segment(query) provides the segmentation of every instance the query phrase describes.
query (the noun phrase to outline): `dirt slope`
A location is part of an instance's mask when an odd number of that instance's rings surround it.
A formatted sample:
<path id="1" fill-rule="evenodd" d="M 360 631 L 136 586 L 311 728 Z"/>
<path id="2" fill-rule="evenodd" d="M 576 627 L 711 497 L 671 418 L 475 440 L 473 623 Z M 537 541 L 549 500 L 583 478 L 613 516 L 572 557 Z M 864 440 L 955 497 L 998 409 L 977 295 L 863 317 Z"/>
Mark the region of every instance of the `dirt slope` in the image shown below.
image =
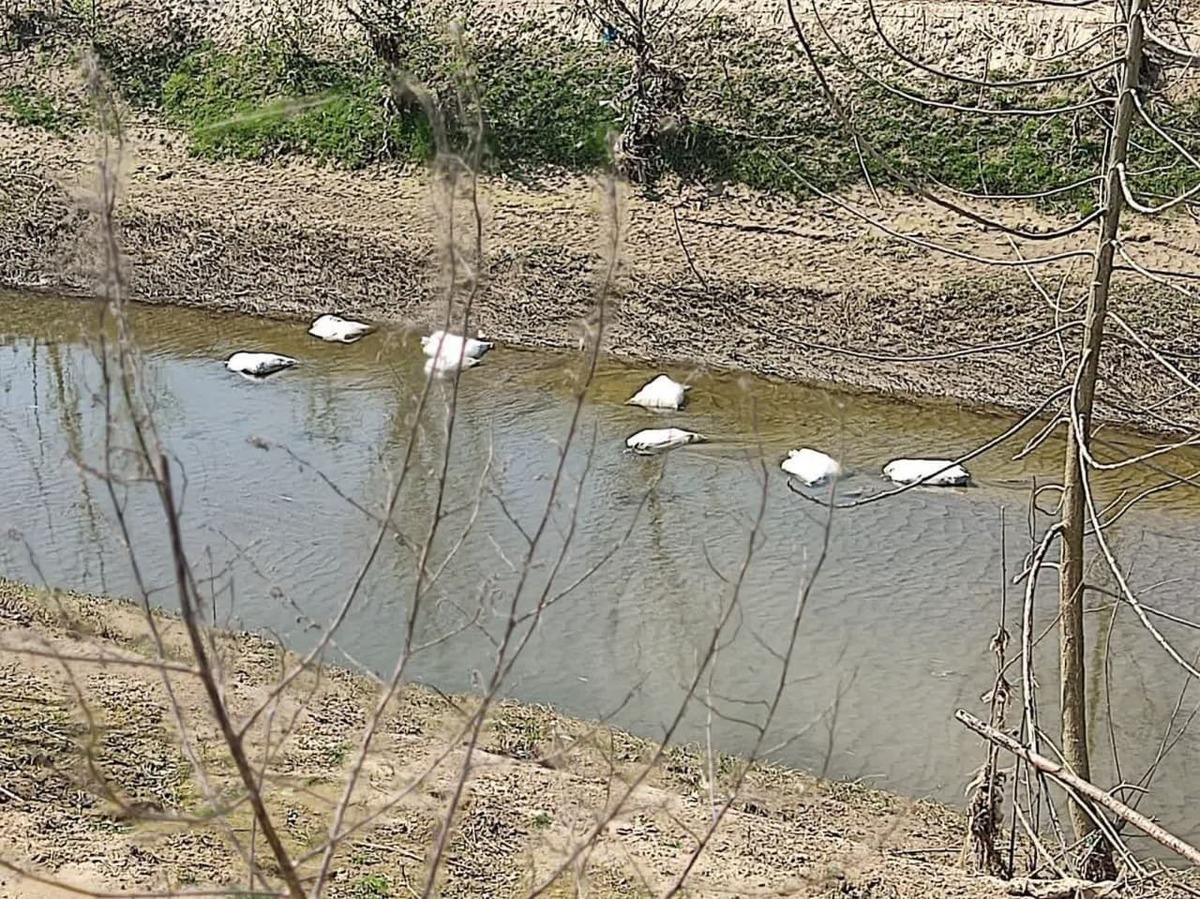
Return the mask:
<path id="1" fill-rule="evenodd" d="M 621 262 L 607 311 L 605 349 L 633 357 L 722 367 L 883 391 L 1027 409 L 1065 383 L 1078 331 L 1054 332 L 1079 299 L 1085 260 L 1071 259 L 1042 267 L 1044 298 L 1020 271 L 904 243 L 827 199 L 798 204 L 728 189 L 719 195 L 681 194 L 654 201 L 625 193 L 618 215 Z M 166 131 L 133 128 L 121 163 L 121 233 L 133 295 L 143 299 L 300 317 L 331 310 L 426 327 L 443 316 L 446 206 L 425 175 L 388 167 L 355 174 L 290 162 L 270 165 L 209 163 L 188 157 L 181 138 Z M 576 347 L 594 306 L 605 246 L 613 229 L 596 182 L 563 175 L 528 185 L 495 178 L 480 185 L 486 265 L 473 321 L 502 341 L 535 346 Z M 95 217 L 97 145 L 92 138 L 54 139 L 32 129 L 0 127 L 0 178 L 9 196 L 0 213 L 0 282 L 94 291 L 98 282 Z M 1116 328 L 1106 355 L 1103 417 L 1150 428 L 1200 423 L 1200 416 L 1166 369 Z M 888 229 L 960 252 L 1010 263 L 1016 258 L 1008 239 L 916 199 L 862 194 L 841 199 Z M 1115 310 L 1184 372 L 1200 372 L 1200 307 L 1175 292 L 1144 283 L 1120 285 Z M 1123 245 L 1141 266 L 1197 270 L 1198 232 L 1194 223 L 1169 220 L 1151 225 L 1133 220 Z M 1091 236 L 1027 242 L 1020 250 L 1027 258 L 1087 249 Z M 1028 228 L 1050 231 L 1060 224 L 1024 209 L 993 209 Z M 455 208 L 460 235 L 469 234 L 469 205 L 461 197 Z M 1052 304 L 1064 276 L 1073 279 L 1058 313 Z M 1000 349 L 970 356 L 963 349 L 1002 345 Z"/>

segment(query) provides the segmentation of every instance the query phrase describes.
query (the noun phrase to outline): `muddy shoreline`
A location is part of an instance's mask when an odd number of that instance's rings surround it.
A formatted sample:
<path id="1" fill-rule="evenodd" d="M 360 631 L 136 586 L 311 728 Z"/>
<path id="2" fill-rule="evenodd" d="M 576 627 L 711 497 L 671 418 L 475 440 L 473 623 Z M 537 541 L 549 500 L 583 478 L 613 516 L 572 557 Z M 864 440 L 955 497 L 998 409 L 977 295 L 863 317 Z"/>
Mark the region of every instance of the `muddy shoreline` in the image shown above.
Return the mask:
<path id="1" fill-rule="evenodd" d="M 505 343 L 529 347 L 576 348 L 586 327 L 594 326 L 597 289 L 614 226 L 620 229 L 618 267 L 605 309 L 604 350 L 650 363 L 743 370 L 775 377 L 910 398 L 934 397 L 970 405 L 1028 411 L 1066 383 L 1074 367 L 1078 330 L 1016 269 L 978 264 L 894 240 L 828 200 L 798 204 L 728 188 L 719 197 L 681 191 L 652 201 L 623 188 L 617 210 L 606 212 L 602 189 L 594 179 L 551 173 L 530 184 L 490 178 L 479 186 L 485 259 L 483 282 L 472 309 L 472 324 Z M 427 329 L 445 316 L 445 237 L 451 217 L 459 234 L 471 234 L 469 206 L 461 196 L 450 213 L 424 173 L 385 167 L 354 173 L 292 161 L 271 164 L 211 163 L 190 157 L 179 134 L 137 125 L 128 134 L 120 164 L 118 217 L 130 295 L 139 300 L 274 316 L 305 317 L 329 311 Z M 0 213 L 0 285 L 96 294 L 100 278 L 94 137 L 51 138 L 33 128 L 0 126 L 0 178 L 9 197 Z M 1174 431 L 1200 425 L 1198 412 L 1151 353 L 1114 328 L 1105 353 L 1100 418 L 1144 431 Z M 1199 373 L 1200 309 L 1180 295 L 1120 280 L 1113 307 L 1144 340 L 1189 376 Z M 998 261 L 1013 258 L 1008 242 L 912 198 L 845 198 L 894 229 Z M 1192 235 L 1133 220 L 1128 240 L 1145 266 L 1195 268 Z M 1079 287 L 1084 260 L 1045 267 L 1043 284 L 1068 283 L 1065 307 Z M 1087 248 L 1090 234 L 1038 242 L 1032 251 L 1045 255 Z M 1057 222 L 1012 207 L 1028 225 L 1049 231 Z"/>
<path id="2" fill-rule="evenodd" d="M 173 711 L 160 670 L 151 664 L 160 653 L 141 607 L 120 600 L 38 590 L 0 579 L 0 753 L 5 771 L 0 854 L 7 865 L 94 891 L 231 888 L 248 883 L 245 868 L 218 819 L 203 817 L 214 795 L 237 796 L 236 773 L 223 753 L 200 681 L 185 669 L 195 662 L 179 619 L 155 613 L 176 706 Z M 546 874 L 648 763 L 651 772 L 599 838 L 579 872 L 591 896 L 658 896 L 686 862 L 712 808 L 698 749 L 676 748 L 654 763 L 654 744 L 595 724 L 562 717 L 548 708 L 500 702 L 488 718 L 448 849 L 440 895 L 520 896 Z M 689 881 L 688 895 L 805 894 L 983 898 L 1004 887 L 954 866 L 966 822 L 946 807 L 763 765 L 753 770 Z M 467 749 L 459 733 L 474 699 L 443 696 L 412 684 L 388 706 L 346 821 L 379 816 L 345 842 L 334 859 L 328 896 L 406 896 L 405 886 L 419 889 L 434 836 Z M 322 845 L 333 806 L 357 757 L 357 742 L 381 688 L 364 676 L 332 667 L 303 673 L 274 701 L 281 725 L 248 730 L 247 748 L 255 757 L 270 746 L 265 799 L 290 852 L 300 856 Z M 227 701 L 236 717 L 269 700 L 280 673 L 297 658 L 257 636 L 219 631 L 212 636 Z M 56 896 L 45 885 L 7 870 L 0 875 L 0 897 Z M 224 819 L 244 836 L 249 824 L 244 804 L 231 806 Z M 546 896 L 575 895 L 570 874 L 558 878 Z M 719 791 L 741 762 L 721 757 Z M 204 764 L 208 787 L 197 779 L 191 759 Z M 180 721 L 193 742 L 190 750 L 178 735 Z"/>

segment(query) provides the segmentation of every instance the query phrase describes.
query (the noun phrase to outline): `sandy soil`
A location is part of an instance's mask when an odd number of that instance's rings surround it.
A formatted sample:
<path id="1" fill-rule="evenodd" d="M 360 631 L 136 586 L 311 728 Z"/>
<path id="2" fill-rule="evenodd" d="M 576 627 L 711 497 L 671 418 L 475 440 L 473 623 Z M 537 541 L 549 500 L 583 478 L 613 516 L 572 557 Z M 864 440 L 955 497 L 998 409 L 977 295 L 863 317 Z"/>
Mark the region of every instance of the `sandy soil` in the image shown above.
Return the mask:
<path id="1" fill-rule="evenodd" d="M 166 654 L 159 656 L 146 616 L 137 607 L 107 599 L 40 592 L 0 580 L 0 860 L 0 898 L 58 895 L 43 879 L 97 891 L 249 888 L 245 863 L 230 838 L 250 846 L 250 816 L 208 707 L 182 627 L 176 619 L 154 616 Z M 689 879 L 688 896 L 982 897 L 999 895 L 1003 887 L 955 867 L 965 823 L 951 810 L 846 784 L 821 782 L 793 771 L 757 767 Z M 443 896 L 520 896 L 551 873 L 653 756 L 654 745 L 599 725 L 562 718 L 549 709 L 503 703 L 491 713 L 482 747 L 474 751 L 463 811 L 454 822 L 441 882 Z M 275 697 L 272 688 L 296 659 L 252 635 L 215 634 L 211 642 L 224 694 L 236 720 L 260 705 L 273 710 L 248 731 L 247 752 L 264 773 L 265 801 L 294 857 L 320 850 L 328 833 L 331 810 L 359 756 L 360 734 L 380 695 L 374 682 L 340 669 L 309 670 Z M 473 699 L 441 696 L 412 685 L 389 705 L 348 812 L 348 824 L 378 816 L 346 840 L 333 861 L 330 896 L 370 897 L 419 895 L 441 820 L 467 752 L 458 732 Z M 700 754 L 673 748 L 636 789 L 575 870 L 556 879 L 547 895 L 624 896 L 660 895 L 683 869 L 712 810 Z M 742 763 L 723 757 L 718 767 L 718 795 Z M 164 673 L 150 661 L 165 657 L 178 669 Z"/>
<path id="2" fill-rule="evenodd" d="M 1078 330 L 1044 336 L 1063 320 L 1052 304 L 1064 276 L 1074 283 L 1062 297 L 1069 308 L 1079 296 L 1083 259 L 1044 266 L 1045 298 L 1013 267 L 985 265 L 899 241 L 829 200 L 797 204 L 728 188 L 703 195 L 692 189 L 654 200 L 626 193 L 619 211 L 620 261 L 613 298 L 606 305 L 605 349 L 639 359 L 737 369 L 891 393 L 948 397 L 971 403 L 1028 408 L 1066 382 Z M 328 310 L 427 328 L 445 315 L 446 207 L 426 175 L 386 167 L 353 174 L 292 161 L 270 165 L 208 163 L 188 157 L 182 137 L 164 130 L 133 127 L 122 158 L 120 217 L 132 291 L 138 298 L 272 315 L 307 316 Z M 613 227 L 596 184 L 582 177 L 548 176 L 531 184 L 491 178 L 479 189 L 487 264 L 472 321 L 500 341 L 533 346 L 575 347 L 594 314 L 604 249 Z M 0 212 L 0 283 L 91 291 L 99 284 L 95 228 L 96 142 L 91 138 L 55 139 L 35 130 L 0 127 L 0 181 L 8 196 Z M 1115 327 L 1105 358 L 1101 417 L 1150 429 L 1200 424 L 1200 413 L 1162 365 Z M 1200 373 L 1200 305 L 1141 280 L 1120 284 L 1115 309 L 1142 337 L 1187 374 Z M 863 195 L 838 198 L 895 231 L 994 260 L 1014 260 L 1009 240 L 918 199 Z M 1190 220 L 1130 221 L 1124 244 L 1140 265 L 1196 271 L 1200 232 Z M 1026 243 L 1026 258 L 1086 248 L 1092 239 L 1086 234 Z M 1027 209 L 991 209 L 1026 227 L 1048 232 L 1058 224 Z M 460 235 L 469 234 L 465 200 L 455 206 Z M 1029 341 L 976 355 L 963 349 Z"/>

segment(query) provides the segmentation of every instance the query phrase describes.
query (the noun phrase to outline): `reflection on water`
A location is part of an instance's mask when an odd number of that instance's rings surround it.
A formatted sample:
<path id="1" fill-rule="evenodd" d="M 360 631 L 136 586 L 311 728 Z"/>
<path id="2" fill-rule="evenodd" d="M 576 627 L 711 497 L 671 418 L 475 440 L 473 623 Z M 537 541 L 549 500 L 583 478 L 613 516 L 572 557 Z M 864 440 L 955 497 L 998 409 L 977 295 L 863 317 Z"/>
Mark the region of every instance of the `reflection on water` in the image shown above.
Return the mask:
<path id="1" fill-rule="evenodd" d="M 843 489 L 876 492 L 881 464 L 896 456 L 955 456 L 1006 427 L 1014 419 L 965 413 L 948 404 L 904 404 L 725 374 L 669 372 L 694 384 L 685 411 L 660 415 L 622 404 L 654 372 L 607 359 L 602 365 L 556 482 L 581 364 L 577 356 L 498 349 L 460 381 L 455 428 L 446 432 L 450 382 L 434 382 L 422 413 L 423 361 L 416 338 L 385 329 L 350 347 L 310 339 L 302 325 L 141 306 L 134 311 L 158 433 L 182 472 L 184 538 L 200 578 L 211 578 L 220 616 L 250 628 L 268 627 L 301 648 L 312 643 L 305 621 L 327 622 L 340 607 L 369 554 L 379 515 L 408 458 L 394 517 L 405 537 L 420 544 L 438 512 L 443 516 L 427 567 L 441 572 L 418 616 L 413 676 L 452 691 L 490 672 L 517 584 L 519 610 L 548 604 L 506 692 L 656 736 L 675 711 L 722 609 L 737 600 L 708 690 L 716 744 L 728 752 L 747 750 L 780 675 L 779 661 L 800 592 L 817 562 L 827 519 L 825 510 L 790 493 L 778 464 L 789 449 L 805 444 L 832 453 L 853 472 Z M 981 757 L 976 741 L 951 719 L 957 706 L 983 714 L 1001 589 L 1000 508 L 1005 506 L 1010 575 L 1026 550 L 1028 487 L 1056 479 L 1063 446 L 1054 438 L 1017 462 L 1011 458 L 1038 429 L 1034 427 L 969 464 L 977 489 L 915 491 L 833 515 L 829 554 L 808 603 L 788 685 L 769 741 L 779 761 L 958 803 Z M 107 447 L 93 303 L 0 296 L 0 441 L 4 575 L 95 592 L 135 593 L 136 585 L 113 502 L 120 502 L 145 584 L 155 602 L 172 604 L 162 516 L 143 483 L 107 484 L 86 471 L 126 463 Z M 1178 696 L 1182 676 L 1126 609 L 1113 612 L 1099 592 L 1091 619 L 1093 696 L 1103 700 L 1105 669 L 1124 778 L 1132 779 L 1150 762 Z M 1187 489 L 1155 494 L 1113 528 L 1111 542 L 1129 563 L 1130 581 L 1157 610 L 1192 618 L 1200 495 Z M 416 577 L 412 550 L 389 534 L 338 639 L 341 648 L 371 670 L 391 672 L 402 644 Z M 1198 742 L 1186 736 L 1166 759 L 1147 807 L 1184 835 L 1200 837 L 1189 808 L 1200 796 L 1187 772 Z M 672 422 L 707 434 L 714 441 L 650 459 L 621 452 L 633 430 Z M 221 361 L 237 349 L 267 349 L 297 356 L 303 364 L 261 384 L 225 372 Z M 1163 481 L 1152 466 L 1109 472 L 1097 481 L 1100 500 L 1110 502 Z M 1105 701 L 1095 701 L 1092 732 L 1102 777 L 1113 777 Z M 1038 632 L 1053 624 L 1054 584 L 1049 577 L 1038 595 Z M 1191 630 L 1164 620 L 1161 627 L 1188 658 L 1197 650 Z M 1156 460 L 1163 469 L 1193 473 L 1200 457 L 1192 451 Z M 1037 658 L 1045 685 L 1053 682 L 1055 645 L 1051 632 Z M 706 714 L 700 706 L 684 721 L 683 739 L 703 739 Z M 1142 445 L 1128 435 L 1108 435 L 1107 459 Z M 1008 589 L 1008 625 L 1019 634 L 1019 588 Z M 447 491 L 439 502 L 437 479 L 448 452 Z M 1039 697 L 1045 715 L 1054 715 L 1053 689 Z M 1113 587 L 1097 567 L 1090 580 L 1102 591 Z"/>

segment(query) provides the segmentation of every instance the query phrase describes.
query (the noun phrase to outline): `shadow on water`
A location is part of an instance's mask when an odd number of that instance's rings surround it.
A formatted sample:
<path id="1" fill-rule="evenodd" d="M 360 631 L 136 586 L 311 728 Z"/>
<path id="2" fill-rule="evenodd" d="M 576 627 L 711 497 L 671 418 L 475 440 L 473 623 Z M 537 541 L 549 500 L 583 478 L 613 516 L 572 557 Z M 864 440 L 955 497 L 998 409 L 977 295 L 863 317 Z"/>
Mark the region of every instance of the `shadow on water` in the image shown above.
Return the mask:
<path id="1" fill-rule="evenodd" d="M 948 403 L 902 403 L 717 372 L 667 369 L 693 385 L 683 411 L 657 414 L 624 403 L 655 371 L 606 358 L 589 395 L 518 609 L 550 603 L 506 689 L 515 698 L 553 703 L 569 713 L 599 718 L 654 738 L 677 707 L 720 608 L 733 594 L 756 521 L 759 534 L 739 589 L 739 608 L 715 663 L 713 741 L 724 752 L 746 751 L 756 734 L 739 720 L 757 720 L 775 686 L 796 599 L 815 561 L 827 522 L 825 510 L 793 494 L 778 466 L 788 449 L 806 445 L 832 453 L 852 472 L 839 487 L 840 498 L 882 490 L 881 466 L 894 456 L 959 456 L 1013 423 L 1015 417 L 967 413 Z M 213 577 L 223 620 L 276 632 L 300 649 L 313 643 L 304 621 L 329 621 L 363 565 L 378 526 L 353 504 L 378 514 L 403 466 L 425 378 L 417 337 L 385 328 L 350 347 L 315 342 L 300 325 L 141 305 L 134 312 L 162 438 L 187 474 L 184 535 L 201 577 Z M 1000 507 L 1005 506 L 1010 574 L 1028 547 L 1025 518 L 1030 484 L 1058 477 L 1063 443 L 1055 436 L 1019 461 L 1012 457 L 1039 429 L 1036 424 L 968 465 L 978 486 L 967 490 L 922 489 L 832 515 L 829 556 L 809 601 L 791 678 L 769 740 L 781 762 L 958 803 L 981 758 L 977 741 L 951 719 L 958 706 L 984 715 L 1001 584 Z M 418 640 L 435 642 L 411 661 L 410 675 L 448 690 L 465 689 L 491 665 L 528 541 L 545 513 L 580 370 L 575 356 L 499 349 L 460 380 L 455 432 L 445 437 L 450 382 L 435 382 L 419 421 L 395 520 L 418 543 L 435 520 L 442 458 L 449 457 L 440 531 L 429 564 L 445 568 L 417 617 Z M 104 433 L 103 409 L 95 404 L 94 306 L 83 302 L 1 295 L 0 460 L 10 474 L 0 485 L 6 527 L 37 550 L 37 567 L 9 541 L 2 560 L 8 576 L 98 592 L 133 593 L 135 585 L 103 485 L 70 461 L 96 458 Z M 1179 695 L 1181 674 L 1128 611 L 1112 611 L 1111 584 L 1095 569 L 1090 601 L 1092 726 L 1099 776 L 1117 782 L 1107 732 L 1111 719 L 1126 780 L 1152 762 Z M 1111 532 L 1135 586 L 1157 610 L 1188 619 L 1194 612 L 1200 496 L 1189 489 L 1153 494 Z M 395 666 L 415 584 L 413 551 L 389 536 L 338 642 L 365 667 L 384 674 Z M 1188 774 L 1200 747 L 1189 734 L 1172 749 L 1144 806 L 1186 837 L 1200 838 L 1194 814 L 1200 787 Z M 159 515 L 146 491 L 133 484 L 123 491 L 139 560 L 152 587 L 171 582 Z M 650 459 L 625 454 L 624 439 L 639 428 L 671 425 L 697 430 L 713 440 Z M 299 357 L 300 366 L 257 385 L 228 374 L 219 362 L 238 349 L 269 349 Z M 1042 712 L 1054 716 L 1054 582 L 1045 577 L 1037 605 Z M 1107 503 L 1163 481 L 1153 467 L 1135 466 L 1097 476 L 1098 499 Z M 1188 658 L 1198 649 L 1195 631 L 1165 619 L 1161 628 Z M 704 740 L 706 713 L 699 707 L 683 721 L 682 739 Z M 1200 452 L 1173 455 L 1167 468 L 1200 469 Z M 1009 589 L 1009 630 L 1019 634 L 1019 589 Z M 1125 450 L 1150 445 L 1133 435 L 1107 435 Z"/>

